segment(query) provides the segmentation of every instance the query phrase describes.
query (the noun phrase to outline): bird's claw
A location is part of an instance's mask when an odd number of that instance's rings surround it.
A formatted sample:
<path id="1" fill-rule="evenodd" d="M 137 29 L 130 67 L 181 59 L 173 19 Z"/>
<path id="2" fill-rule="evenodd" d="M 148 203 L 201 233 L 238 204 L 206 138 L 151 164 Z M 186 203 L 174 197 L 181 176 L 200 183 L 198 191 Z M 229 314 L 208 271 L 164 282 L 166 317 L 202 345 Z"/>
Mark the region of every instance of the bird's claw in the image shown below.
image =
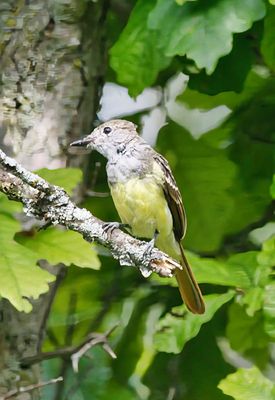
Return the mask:
<path id="1" fill-rule="evenodd" d="M 153 249 L 154 249 L 156 240 L 159 234 L 160 233 L 156 230 L 154 234 L 154 236 L 148 243 L 146 247 L 144 252 L 144 256 L 145 258 L 150 257 Z"/>
<path id="2" fill-rule="evenodd" d="M 107 234 L 107 233 L 111 233 L 110 234 L 116 229 L 122 229 L 126 228 L 130 229 L 130 228 L 129 224 L 125 224 L 117 222 L 107 222 L 103 224 L 103 232 Z"/>

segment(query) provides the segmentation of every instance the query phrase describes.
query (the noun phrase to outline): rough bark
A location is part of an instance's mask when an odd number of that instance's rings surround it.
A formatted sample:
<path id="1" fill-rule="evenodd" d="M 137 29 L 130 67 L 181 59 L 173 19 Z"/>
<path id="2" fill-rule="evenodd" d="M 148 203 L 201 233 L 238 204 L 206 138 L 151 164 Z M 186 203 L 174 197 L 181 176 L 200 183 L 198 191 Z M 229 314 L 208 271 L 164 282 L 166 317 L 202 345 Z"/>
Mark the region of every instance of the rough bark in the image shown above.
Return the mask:
<path id="1" fill-rule="evenodd" d="M 29 171 L 24 168 L 12 158 L 6 156 L 4 152 L 0 149 L 0 164 L 7 172 L 0 172 L 0 190 L 7 195 L 10 199 L 22 202 L 24 206 L 24 211 L 27 215 L 32 216 L 51 224 L 55 225 L 59 224 L 82 235 L 84 239 L 90 242 L 94 241 L 110 249 L 114 258 L 118 259 L 121 265 L 132 266 L 138 267 L 145 276 L 149 276 L 151 272 L 156 272 L 161 276 L 172 277 L 176 268 L 181 268 L 181 266 L 167 255 L 156 248 L 148 250 L 148 242 L 139 240 L 125 233 L 116 227 L 110 226 L 94 216 L 86 209 L 77 207 L 62 188 L 52 185 L 37 175 Z"/>
<path id="2" fill-rule="evenodd" d="M 0 130 L 0 146 L 30 169 L 45 167 L 54 168 L 63 166 L 68 163 L 68 157 L 66 153 L 67 143 L 81 134 L 86 134 L 91 130 L 97 108 L 105 67 L 104 21 L 108 6 L 107 0 L 100 0 L 96 2 L 83 0 L 2 0 L 0 6 Z M 18 363 L 19 358 L 34 355 L 41 343 L 41 331 L 54 291 L 51 286 L 51 292 L 35 302 L 33 314 L 20 314 L 5 301 L 1 301 L 0 344 L 0 394 L 19 386 L 35 384 L 39 379 L 39 368 L 35 366 L 23 371 Z M 39 398 L 38 390 L 17 396 L 21 399 L 34 399 Z"/>

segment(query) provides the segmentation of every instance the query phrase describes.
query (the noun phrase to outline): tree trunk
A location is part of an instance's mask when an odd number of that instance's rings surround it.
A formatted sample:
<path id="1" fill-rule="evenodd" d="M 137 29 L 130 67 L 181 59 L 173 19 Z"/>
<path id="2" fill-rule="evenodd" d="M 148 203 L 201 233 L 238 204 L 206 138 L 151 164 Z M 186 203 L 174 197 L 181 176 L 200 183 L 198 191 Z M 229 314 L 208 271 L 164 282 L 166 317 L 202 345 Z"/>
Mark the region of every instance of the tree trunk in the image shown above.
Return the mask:
<path id="1" fill-rule="evenodd" d="M 68 142 L 90 131 L 97 111 L 106 62 L 106 52 L 104 40 L 104 32 L 105 18 L 108 7 L 108 1 L 102 0 L 95 2 L 83 0 L 54 1 L 50 0 L 5 0 L 0 3 L 0 69 L 1 73 L 0 86 L 1 97 L 0 102 L 0 147 L 23 163 L 26 168 L 35 169 L 43 167 L 58 168 L 70 163 L 66 150 Z M 0 395 L 16 387 L 26 386 L 39 381 L 39 368 L 35 366 L 27 370 L 21 368 L 19 362 L 21 358 L 35 354 L 39 349 L 45 321 L 42 317 L 46 315 L 56 289 L 53 284 L 49 293 L 35 302 L 33 311 L 29 314 L 19 313 L 6 301 L 2 300 L 0 304 Z M 21 399 L 39 399 L 38 390 L 17 396 Z"/>

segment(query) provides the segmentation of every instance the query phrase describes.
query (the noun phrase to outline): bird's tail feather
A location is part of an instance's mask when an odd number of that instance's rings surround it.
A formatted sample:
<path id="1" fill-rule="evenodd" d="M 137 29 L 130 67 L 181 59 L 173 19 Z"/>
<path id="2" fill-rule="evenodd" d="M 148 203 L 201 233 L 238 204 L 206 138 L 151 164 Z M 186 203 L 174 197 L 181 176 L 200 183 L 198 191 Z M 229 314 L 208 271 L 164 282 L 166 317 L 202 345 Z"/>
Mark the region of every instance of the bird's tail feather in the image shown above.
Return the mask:
<path id="1" fill-rule="evenodd" d="M 203 298 L 199 287 L 197 283 L 190 267 L 186 258 L 182 247 L 180 243 L 179 243 L 181 254 L 181 260 L 182 270 L 177 269 L 175 274 L 179 286 L 179 290 L 182 298 L 188 309 L 192 312 L 196 314 L 203 314 L 205 310 L 205 306 Z"/>

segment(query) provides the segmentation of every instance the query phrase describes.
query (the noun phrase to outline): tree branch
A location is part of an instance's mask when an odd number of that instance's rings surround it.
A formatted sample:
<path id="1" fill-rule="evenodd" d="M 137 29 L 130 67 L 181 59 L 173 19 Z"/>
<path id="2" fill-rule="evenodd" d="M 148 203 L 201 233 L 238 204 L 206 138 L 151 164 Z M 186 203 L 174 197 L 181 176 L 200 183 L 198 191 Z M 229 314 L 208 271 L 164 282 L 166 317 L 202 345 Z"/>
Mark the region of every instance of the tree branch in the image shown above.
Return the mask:
<path id="1" fill-rule="evenodd" d="M 87 337 L 83 342 L 76 346 L 69 346 L 53 351 L 48 352 L 40 353 L 36 355 L 24 358 L 20 362 L 21 366 L 25 368 L 43 361 L 59 357 L 65 359 L 71 359 L 73 370 L 78 373 L 78 368 L 79 360 L 86 354 L 88 350 L 97 345 L 101 345 L 104 350 L 113 358 L 115 359 L 116 355 L 112 349 L 108 342 L 108 338 L 118 325 L 116 325 L 110 329 L 106 332 L 102 334 L 98 333 L 90 333 Z"/>
<path id="2" fill-rule="evenodd" d="M 32 391 L 36 389 L 39 389 L 48 385 L 57 383 L 63 381 L 63 377 L 60 376 L 60 377 L 44 382 L 38 382 L 38 383 L 23 387 L 19 387 L 18 389 L 13 389 L 2 396 L 1 394 L 0 399 L 1 400 L 6 400 L 11 398 L 15 396 L 20 394 L 25 393 Z"/>
<path id="3" fill-rule="evenodd" d="M 25 169 L 13 159 L 9 157 L 0 149 L 0 164 L 5 171 L 0 170 L 0 190 L 8 196 L 11 200 L 15 200 L 23 203 L 25 213 L 30 216 L 34 216 L 39 219 L 54 225 L 59 224 L 64 226 L 68 229 L 78 232 L 89 242 L 95 241 L 104 246 L 109 248 L 114 258 L 118 259 L 121 265 L 132 266 L 138 267 L 144 276 L 149 276 L 153 271 L 161 276 L 172 277 L 176 268 L 181 269 L 181 266 L 167 255 L 156 248 L 150 252 L 146 251 L 148 247 L 148 242 L 138 240 L 118 229 L 110 230 L 106 232 L 104 228 L 104 222 L 93 216 L 88 210 L 79 208 L 72 202 L 67 194 L 62 188 L 52 185 L 37 175 Z"/>

